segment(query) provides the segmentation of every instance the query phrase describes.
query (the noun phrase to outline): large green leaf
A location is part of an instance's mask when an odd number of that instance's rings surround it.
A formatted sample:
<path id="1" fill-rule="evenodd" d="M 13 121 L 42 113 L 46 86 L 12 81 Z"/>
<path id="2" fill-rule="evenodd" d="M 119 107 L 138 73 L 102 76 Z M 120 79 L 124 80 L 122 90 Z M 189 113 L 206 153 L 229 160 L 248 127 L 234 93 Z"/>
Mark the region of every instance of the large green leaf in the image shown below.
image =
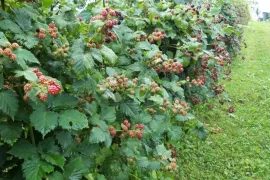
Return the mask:
<path id="1" fill-rule="evenodd" d="M 15 77 L 19 77 L 24 76 L 24 78 L 30 81 L 32 81 L 37 82 L 38 80 L 37 76 L 36 75 L 32 70 L 33 69 L 26 69 L 28 70 L 21 71 L 19 70 L 15 71 Z"/>
<path id="2" fill-rule="evenodd" d="M 21 140 L 14 145 L 10 151 L 8 151 L 8 153 L 20 159 L 27 159 L 35 155 L 37 155 L 37 150 L 35 146 L 29 143 L 29 141 L 23 139 Z"/>
<path id="3" fill-rule="evenodd" d="M 14 13 L 15 17 L 14 18 L 17 23 L 21 28 L 23 31 L 27 32 L 32 29 L 31 22 L 31 18 L 29 14 L 27 13 L 27 9 L 21 8 L 16 8 L 15 10 L 14 8 Z"/>
<path id="4" fill-rule="evenodd" d="M 93 67 L 94 65 L 94 61 L 92 57 L 91 53 L 86 53 L 85 55 L 83 48 L 84 50 L 84 42 L 80 39 L 79 39 L 74 42 L 72 47 L 71 48 L 71 55 L 74 61 L 73 64 L 73 68 L 75 72 L 79 75 L 83 75 L 88 73 Z"/>
<path id="5" fill-rule="evenodd" d="M 8 30 L 14 33 L 20 33 L 22 32 L 19 26 L 11 21 L 9 20 L 3 20 L 1 21 L 0 22 L 0 29 L 4 30 Z"/>
<path id="6" fill-rule="evenodd" d="M 31 114 L 30 119 L 30 120 L 37 131 L 41 132 L 44 138 L 45 135 L 56 127 L 58 123 L 58 113 L 50 111 L 46 111 L 45 108 L 42 107 L 37 109 Z"/>
<path id="7" fill-rule="evenodd" d="M 9 143 L 7 144 L 11 144 L 15 142 L 20 136 L 22 132 L 22 126 L 21 124 L 13 123 L 3 122 L 1 123 L 0 124 L 0 135 L 4 142 Z"/>
<path id="8" fill-rule="evenodd" d="M 56 139 L 60 145 L 61 145 L 62 149 L 66 149 L 67 148 L 72 144 L 73 140 L 70 132 L 68 131 L 59 131 L 61 132 L 57 132 L 55 133 Z"/>
<path id="9" fill-rule="evenodd" d="M 116 54 L 115 54 L 113 50 L 104 45 L 103 45 L 100 50 L 102 55 L 107 62 L 112 65 L 116 64 L 118 60 L 118 58 Z"/>
<path id="10" fill-rule="evenodd" d="M 107 106 L 103 108 L 102 109 L 100 117 L 101 120 L 111 122 L 115 121 L 116 117 L 116 112 L 115 107 L 111 107 Z"/>
<path id="11" fill-rule="evenodd" d="M 29 51 L 25 49 L 19 48 L 15 50 L 14 49 L 14 54 L 15 52 L 17 59 L 16 57 L 16 61 L 22 68 L 26 68 L 25 67 L 26 62 L 31 63 L 39 64 L 39 62 L 37 58 Z"/>
<path id="12" fill-rule="evenodd" d="M 180 140 L 182 132 L 182 128 L 178 126 L 171 126 L 168 132 L 168 135 L 169 139 L 176 142 Z"/>
<path id="13" fill-rule="evenodd" d="M 64 178 L 62 174 L 60 172 L 56 171 L 55 172 L 47 178 L 49 179 L 47 180 L 64 180 Z"/>
<path id="14" fill-rule="evenodd" d="M 4 44 L 8 42 L 9 42 L 5 36 L 3 32 L 0 32 L 0 46 L 6 45 Z"/>
<path id="15" fill-rule="evenodd" d="M 70 162 L 64 167 L 64 175 L 65 179 L 74 180 L 80 180 L 82 178 L 83 172 L 83 166 L 82 159 L 79 157 L 74 159 Z"/>
<path id="16" fill-rule="evenodd" d="M 48 162 L 49 163 L 53 165 L 56 165 L 62 168 L 63 168 L 65 162 L 65 158 L 62 155 L 58 154 L 51 153 L 47 153 L 45 154 L 41 154 L 41 158 Z"/>
<path id="17" fill-rule="evenodd" d="M 19 104 L 18 106 L 17 94 L 15 92 L 8 90 L 4 91 L 0 91 L 0 110 L 14 119 L 14 117 L 18 109 Z"/>
<path id="18" fill-rule="evenodd" d="M 112 139 L 110 135 L 109 131 L 105 131 L 98 127 L 94 127 L 91 132 L 91 134 L 89 140 L 92 143 L 96 143 L 105 142 L 105 144 L 108 148 L 111 145 Z"/>
<path id="19" fill-rule="evenodd" d="M 65 110 L 60 113 L 59 120 L 59 124 L 62 128 L 67 129 L 79 130 L 88 127 L 88 121 L 85 115 L 77 110 Z"/>
<path id="20" fill-rule="evenodd" d="M 133 117 L 137 116 L 140 110 L 140 106 L 133 102 L 123 102 L 125 103 L 121 103 L 120 106 L 120 111 L 126 115 L 132 117 Z"/>
<path id="21" fill-rule="evenodd" d="M 68 94 L 63 94 L 56 96 L 52 102 L 51 107 L 55 110 L 59 110 L 71 108 L 74 108 L 78 103 L 79 102 L 78 99 L 73 96 L 72 96 Z"/>
<path id="22" fill-rule="evenodd" d="M 34 157 L 31 159 L 27 160 L 23 162 L 22 167 L 24 173 L 24 177 L 28 180 L 41 180 L 45 177 L 46 173 L 49 173 L 53 171 L 54 169 L 54 167 L 48 163 L 44 161 L 41 161 L 38 157 Z"/>
<path id="23" fill-rule="evenodd" d="M 35 46 L 39 43 L 39 39 L 36 37 L 35 37 L 34 33 L 31 32 L 26 34 L 20 33 L 21 34 L 16 34 L 14 38 L 15 39 L 22 45 L 23 45 L 29 49 L 33 48 Z"/>

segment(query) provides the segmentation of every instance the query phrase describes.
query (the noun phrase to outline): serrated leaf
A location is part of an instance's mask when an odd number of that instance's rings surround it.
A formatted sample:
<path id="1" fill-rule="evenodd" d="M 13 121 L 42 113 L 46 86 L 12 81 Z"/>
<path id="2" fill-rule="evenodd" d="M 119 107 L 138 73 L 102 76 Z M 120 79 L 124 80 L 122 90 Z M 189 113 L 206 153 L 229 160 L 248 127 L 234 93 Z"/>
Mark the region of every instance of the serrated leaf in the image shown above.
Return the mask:
<path id="1" fill-rule="evenodd" d="M 8 30 L 14 33 L 20 33 L 22 32 L 19 26 L 11 21 L 9 20 L 3 20 L 1 21 L 0 22 L 0 29 L 7 31 Z"/>
<path id="2" fill-rule="evenodd" d="M 158 145 L 156 148 L 156 152 L 157 154 L 160 153 L 163 155 L 161 156 L 166 156 L 167 158 L 171 157 L 171 150 L 167 150 L 165 146 L 164 145 L 163 143 L 162 145 Z"/>
<path id="3" fill-rule="evenodd" d="M 55 110 L 65 109 L 72 108 L 73 108 L 78 104 L 79 100 L 73 96 L 72 96 L 68 94 L 63 94 L 62 92 L 62 94 L 57 96 L 53 99 L 51 107 Z"/>
<path id="4" fill-rule="evenodd" d="M 50 111 L 46 111 L 44 107 L 43 109 L 42 107 L 37 109 L 31 114 L 30 119 L 30 120 L 37 131 L 41 132 L 44 138 L 45 135 L 56 127 L 58 123 L 58 118 L 59 114 L 55 112 Z"/>
<path id="5" fill-rule="evenodd" d="M 66 131 L 60 131 L 62 132 L 57 132 L 55 133 L 56 139 L 60 145 L 61 145 L 62 149 L 66 149 L 67 148 L 72 144 L 73 140 L 73 139 L 70 132 Z"/>
<path id="6" fill-rule="evenodd" d="M 15 39 L 22 45 L 22 44 L 29 49 L 33 48 L 34 46 L 38 45 L 39 41 L 40 40 L 36 37 L 35 37 L 34 33 L 31 33 L 31 32 L 27 34 L 19 33 L 21 34 L 16 34 L 14 38 Z"/>
<path id="7" fill-rule="evenodd" d="M 152 96 L 148 99 L 154 102 L 159 105 L 162 105 L 163 103 L 163 98 L 162 97 L 158 95 L 153 95 L 155 96 Z"/>
<path id="8" fill-rule="evenodd" d="M 64 178 L 62 174 L 60 172 L 56 171 L 55 172 L 47 178 L 50 180 L 64 180 Z"/>
<path id="9" fill-rule="evenodd" d="M 0 32 L 0 46 L 6 45 L 4 44 L 8 42 L 9 42 L 5 36 L 3 32 Z"/>
<path id="10" fill-rule="evenodd" d="M 100 119 L 104 121 L 113 122 L 115 121 L 116 117 L 116 112 L 115 107 L 113 107 L 105 106 L 107 107 L 103 107 L 101 111 Z"/>
<path id="11" fill-rule="evenodd" d="M 117 63 L 118 59 L 117 55 L 115 54 L 113 50 L 104 45 L 103 45 L 100 50 L 101 53 L 105 60 L 109 62 L 109 64 L 114 65 Z"/>
<path id="12" fill-rule="evenodd" d="M 101 63 L 103 62 L 103 60 L 102 55 L 100 50 L 95 48 L 91 48 L 90 51 L 94 59 Z"/>
<path id="13" fill-rule="evenodd" d="M 98 127 L 94 127 L 91 131 L 91 134 L 89 138 L 90 143 L 96 143 L 105 142 L 106 140 L 106 134 L 107 134 L 109 133 L 102 130 L 102 129 Z"/>
<path id="14" fill-rule="evenodd" d="M 168 135 L 169 139 L 176 142 L 180 140 L 182 132 L 182 128 L 178 126 L 171 126 L 168 132 Z"/>
<path id="15" fill-rule="evenodd" d="M 134 117 L 138 115 L 140 110 L 140 106 L 133 102 L 124 102 L 126 103 L 121 103 L 120 106 L 120 111 L 126 115 L 132 117 Z"/>
<path id="16" fill-rule="evenodd" d="M 147 50 L 151 50 L 151 44 L 147 41 L 142 41 L 144 42 L 139 42 L 137 43 L 135 48 L 138 49 Z"/>
<path id="17" fill-rule="evenodd" d="M 16 61 L 24 70 L 26 67 L 26 62 L 31 63 L 40 64 L 37 58 L 29 51 L 25 49 L 19 48 L 13 51 L 17 58 L 16 57 Z"/>
<path id="18" fill-rule="evenodd" d="M 4 142 L 9 143 L 7 144 L 11 144 L 15 142 L 20 136 L 22 132 L 22 126 L 21 124 L 13 123 L 3 122 L 1 123 L 0 124 L 0 135 Z"/>
<path id="19" fill-rule="evenodd" d="M 29 141 L 23 139 L 21 140 L 14 145 L 10 151 L 8 151 L 8 153 L 20 159 L 27 159 L 33 156 L 37 155 L 37 151 L 36 147 L 29 142 Z"/>
<path id="20" fill-rule="evenodd" d="M 65 179 L 74 180 L 80 180 L 82 178 L 83 170 L 83 165 L 82 160 L 81 158 L 77 158 L 75 159 L 74 159 L 65 166 L 64 171 L 64 175 Z"/>
<path id="21" fill-rule="evenodd" d="M 67 129 L 70 130 L 70 129 L 74 130 L 78 130 L 89 127 L 88 126 L 88 121 L 85 115 L 77 110 L 65 110 L 60 113 L 59 120 L 59 127 L 60 125 L 63 129 Z"/>
<path id="22" fill-rule="evenodd" d="M 22 8 L 18 8 L 14 9 L 14 12 L 15 18 L 14 18 L 17 23 L 22 29 L 23 31 L 28 32 L 30 29 L 31 31 L 31 19 L 29 14 L 28 14 L 26 9 Z"/>
<path id="23" fill-rule="evenodd" d="M 184 116 L 183 116 L 179 114 L 176 116 L 176 121 L 182 122 L 195 119 L 195 116 L 192 114 L 188 113 Z"/>
<path id="24" fill-rule="evenodd" d="M 77 39 L 73 44 L 71 48 L 71 55 L 74 60 L 73 64 L 73 68 L 75 72 L 79 75 L 81 75 L 86 74 L 89 70 L 90 72 L 91 68 L 94 66 L 94 62 L 91 53 L 88 53 L 84 54 L 84 49 L 83 51 L 84 45 L 84 44 L 82 40 L 81 39 Z"/>
<path id="25" fill-rule="evenodd" d="M 47 8 L 51 7 L 51 6 L 54 2 L 54 0 L 41 0 L 39 1 L 43 3 L 43 7 Z"/>
<path id="26" fill-rule="evenodd" d="M 34 158 L 27 160 L 23 162 L 22 167 L 24 173 L 24 177 L 28 180 L 41 180 L 45 177 L 46 173 L 49 173 L 53 171 L 54 169 L 54 167 L 46 162 L 42 161 L 37 157 L 34 157 Z"/>
<path id="27" fill-rule="evenodd" d="M 2 89 L 4 84 L 4 79 L 3 74 L 0 74 L 0 89 Z"/>
<path id="28" fill-rule="evenodd" d="M 0 110 L 11 117 L 13 120 L 18 108 L 18 103 L 17 94 L 15 92 L 8 90 L 0 92 Z"/>
<path id="29" fill-rule="evenodd" d="M 143 168 L 147 168 L 150 163 L 147 157 L 139 157 L 141 158 L 137 158 L 137 164 L 138 166 Z"/>
<path id="30" fill-rule="evenodd" d="M 48 162 L 49 163 L 53 165 L 56 165 L 62 168 L 63 168 L 65 162 L 65 158 L 62 155 L 50 153 L 45 153 L 47 154 L 41 154 L 41 158 Z"/>
<path id="31" fill-rule="evenodd" d="M 35 73 L 31 71 L 33 70 L 30 69 L 28 69 L 24 71 L 18 71 L 20 70 L 15 71 L 15 77 L 19 77 L 24 76 L 24 78 L 30 81 L 32 81 L 37 82 L 38 80 L 38 79 Z"/>

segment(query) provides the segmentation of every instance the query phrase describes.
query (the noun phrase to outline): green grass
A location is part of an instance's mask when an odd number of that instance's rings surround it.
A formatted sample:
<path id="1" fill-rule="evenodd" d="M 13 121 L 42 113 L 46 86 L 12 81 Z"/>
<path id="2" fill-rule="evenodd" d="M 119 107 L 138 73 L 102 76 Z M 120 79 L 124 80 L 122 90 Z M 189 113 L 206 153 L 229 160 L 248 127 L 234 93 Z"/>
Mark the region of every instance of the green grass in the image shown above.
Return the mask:
<path id="1" fill-rule="evenodd" d="M 206 105 L 200 105 L 196 107 L 197 116 L 203 122 L 209 124 L 208 130 L 209 134 L 208 139 L 204 142 L 200 142 L 190 139 L 179 157 L 181 167 L 179 167 L 180 175 L 179 179 L 231 179 L 259 179 L 266 180 L 270 179 L 270 23 L 258 23 L 252 22 L 246 31 L 244 35 L 248 48 L 242 50 L 247 60 L 242 60 L 240 57 L 234 61 L 231 76 L 232 80 L 225 82 L 227 92 L 232 101 L 231 103 L 220 104 L 216 101 L 210 101 L 214 106 L 213 110 L 209 111 Z M 231 117 L 226 110 L 231 106 L 235 106 L 235 112 Z M 213 133 L 220 128 L 222 133 Z"/>

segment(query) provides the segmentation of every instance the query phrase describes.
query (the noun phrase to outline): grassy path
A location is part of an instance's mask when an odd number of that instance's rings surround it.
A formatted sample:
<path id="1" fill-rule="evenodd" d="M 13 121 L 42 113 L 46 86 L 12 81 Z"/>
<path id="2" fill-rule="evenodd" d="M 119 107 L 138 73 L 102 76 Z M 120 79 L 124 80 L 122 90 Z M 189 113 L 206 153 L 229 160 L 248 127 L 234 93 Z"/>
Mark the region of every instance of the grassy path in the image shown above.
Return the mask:
<path id="1" fill-rule="evenodd" d="M 183 165 L 180 169 L 181 179 L 208 179 L 212 180 L 219 179 L 257 179 L 266 180 L 270 179 L 270 23 L 251 23 L 249 28 L 245 31 L 245 37 L 248 48 L 243 50 L 246 60 L 239 59 L 235 60 L 232 70 L 231 76 L 232 80 L 226 82 L 226 90 L 233 102 L 222 105 L 214 101 L 214 109 L 210 112 L 205 105 L 197 107 L 200 114 L 198 114 L 202 121 L 209 124 L 208 130 L 211 132 L 206 142 L 200 143 L 190 140 L 185 150 L 181 154 L 180 160 Z M 232 104 L 235 108 L 235 112 L 232 116 L 228 115 L 227 110 Z"/>

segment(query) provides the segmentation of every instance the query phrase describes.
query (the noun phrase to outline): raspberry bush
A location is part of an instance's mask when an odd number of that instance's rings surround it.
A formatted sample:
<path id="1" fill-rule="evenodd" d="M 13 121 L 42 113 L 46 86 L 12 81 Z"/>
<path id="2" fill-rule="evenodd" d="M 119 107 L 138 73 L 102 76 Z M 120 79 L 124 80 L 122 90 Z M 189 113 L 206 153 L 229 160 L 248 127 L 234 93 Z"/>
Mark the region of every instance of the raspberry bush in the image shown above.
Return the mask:
<path id="1" fill-rule="evenodd" d="M 235 14 L 235 10 L 229 1 L 217 1 L 211 4 L 205 3 L 186 5 L 181 1 L 129 1 L 92 2 L 79 13 L 75 10 L 81 4 L 49 1 L 5 2 L 5 7 L 0 12 L 0 142 L 0 174 L 2 179 L 52 180 L 69 179 L 75 180 L 80 179 L 177 179 L 178 169 L 182 165 L 177 163 L 177 150 L 181 145 L 182 135 L 195 132 L 199 138 L 204 139 L 206 135 L 203 126 L 192 114 L 192 104 L 198 104 L 210 97 L 221 96 L 224 88 L 218 79 L 225 78 L 229 74 L 233 56 L 239 54 L 242 29 Z M 191 120 L 195 120 L 194 127 L 186 123 Z"/>

